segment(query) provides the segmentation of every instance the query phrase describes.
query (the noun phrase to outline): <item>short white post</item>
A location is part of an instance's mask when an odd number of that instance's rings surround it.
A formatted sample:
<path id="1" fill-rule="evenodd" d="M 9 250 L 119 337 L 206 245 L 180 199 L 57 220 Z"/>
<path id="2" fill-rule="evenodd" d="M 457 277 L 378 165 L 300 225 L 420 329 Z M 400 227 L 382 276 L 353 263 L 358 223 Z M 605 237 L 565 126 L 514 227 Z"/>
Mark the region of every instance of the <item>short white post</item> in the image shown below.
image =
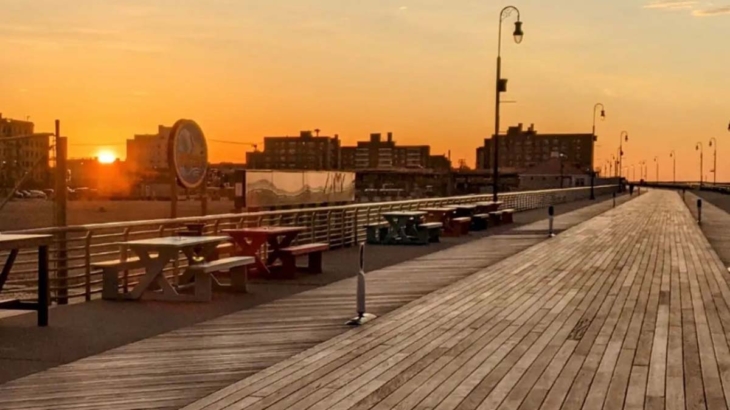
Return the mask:
<path id="1" fill-rule="evenodd" d="M 698 199 L 697 202 L 698 220 L 698 224 L 700 224 L 701 226 L 702 220 L 702 199 Z"/>
<path id="2" fill-rule="evenodd" d="M 366 313 L 366 286 L 365 279 L 364 256 L 365 243 L 361 243 L 359 251 L 359 271 L 357 277 L 357 289 L 356 293 L 357 317 L 354 318 L 347 322 L 347 325 L 356 326 L 361 325 L 377 317 L 372 314 Z"/>
<path id="3" fill-rule="evenodd" d="M 554 219 L 554 206 L 550 205 L 548 209 L 549 219 L 549 230 L 548 237 L 552 238 L 553 237 L 555 236 L 553 229 Z"/>

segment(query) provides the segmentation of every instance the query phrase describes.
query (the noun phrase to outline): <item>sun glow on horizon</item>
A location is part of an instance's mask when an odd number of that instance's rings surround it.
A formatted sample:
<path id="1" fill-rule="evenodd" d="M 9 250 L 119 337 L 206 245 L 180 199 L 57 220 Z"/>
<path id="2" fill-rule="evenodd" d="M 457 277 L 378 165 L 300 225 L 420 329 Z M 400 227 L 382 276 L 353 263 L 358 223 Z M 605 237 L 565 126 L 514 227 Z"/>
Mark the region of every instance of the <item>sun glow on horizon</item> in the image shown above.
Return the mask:
<path id="1" fill-rule="evenodd" d="M 110 164 L 116 161 L 116 155 L 112 151 L 106 150 L 100 150 L 97 156 L 99 162 L 103 164 Z"/>

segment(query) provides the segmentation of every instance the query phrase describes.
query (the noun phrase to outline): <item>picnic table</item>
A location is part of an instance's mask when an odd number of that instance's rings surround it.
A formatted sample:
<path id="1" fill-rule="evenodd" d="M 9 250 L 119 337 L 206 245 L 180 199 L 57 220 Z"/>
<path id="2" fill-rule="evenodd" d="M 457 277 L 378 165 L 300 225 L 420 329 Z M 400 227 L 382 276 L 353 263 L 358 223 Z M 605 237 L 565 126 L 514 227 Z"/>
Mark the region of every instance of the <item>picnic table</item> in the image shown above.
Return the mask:
<path id="1" fill-rule="evenodd" d="M 456 204 L 458 205 L 454 205 L 454 207 L 456 211 L 456 217 L 471 217 L 475 214 L 477 209 L 477 205 L 475 204 Z"/>
<path id="2" fill-rule="evenodd" d="M 231 239 L 226 236 L 196 236 L 192 237 L 175 236 L 123 242 L 118 245 L 129 248 L 139 259 L 140 264 L 146 270 L 144 275 L 130 292 L 121 296 L 125 299 L 140 299 L 143 295 L 147 298 L 154 300 L 169 301 L 186 301 L 199 300 L 196 297 L 179 293 L 164 275 L 164 270 L 167 265 L 177 261 L 181 252 L 186 256 L 189 268 L 181 275 L 183 285 L 190 277 L 189 270 L 192 266 L 210 261 L 215 256 L 216 246 Z"/>
<path id="3" fill-rule="evenodd" d="M 37 302 L 22 301 L 17 299 L 3 300 L 0 299 L 0 309 L 17 310 L 37 310 L 37 326 L 48 326 L 49 293 L 48 272 L 49 246 L 54 238 L 50 235 L 26 235 L 0 234 L 0 251 L 9 251 L 6 261 L 0 274 L 0 291 L 1 293 L 20 250 L 26 248 L 38 248 L 38 290 Z"/>
<path id="4" fill-rule="evenodd" d="M 419 238 L 418 231 L 418 227 L 422 222 L 423 218 L 428 213 L 424 211 L 394 211 L 381 214 L 388 224 L 388 232 L 384 241 L 386 243 L 418 243 L 422 242 Z"/>
<path id="5" fill-rule="evenodd" d="M 281 249 L 289 247 L 296 238 L 299 233 L 306 231 L 307 227 L 293 226 L 269 226 L 265 227 L 255 227 L 226 230 L 222 231 L 229 235 L 241 249 L 242 255 L 247 256 L 251 256 L 255 258 L 255 267 L 260 274 L 271 275 L 271 269 L 278 260 L 282 260 L 284 253 Z M 265 262 L 262 256 L 262 248 L 265 244 L 268 249 L 268 255 Z"/>
<path id="6" fill-rule="evenodd" d="M 476 209 L 476 214 L 489 214 L 490 212 L 494 212 L 498 210 L 504 203 L 500 201 L 496 202 L 492 201 L 486 202 L 480 202 L 475 204 L 477 208 Z"/>

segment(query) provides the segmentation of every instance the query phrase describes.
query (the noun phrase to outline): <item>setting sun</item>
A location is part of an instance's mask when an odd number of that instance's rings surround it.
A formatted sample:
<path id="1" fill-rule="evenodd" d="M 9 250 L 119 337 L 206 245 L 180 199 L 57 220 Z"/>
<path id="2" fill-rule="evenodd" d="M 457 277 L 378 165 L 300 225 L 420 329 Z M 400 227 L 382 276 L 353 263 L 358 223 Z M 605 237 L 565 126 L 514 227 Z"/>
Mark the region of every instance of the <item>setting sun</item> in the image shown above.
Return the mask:
<path id="1" fill-rule="evenodd" d="M 98 161 L 103 164 L 110 164 L 116 161 L 116 155 L 112 152 L 107 150 L 103 150 L 98 153 Z"/>

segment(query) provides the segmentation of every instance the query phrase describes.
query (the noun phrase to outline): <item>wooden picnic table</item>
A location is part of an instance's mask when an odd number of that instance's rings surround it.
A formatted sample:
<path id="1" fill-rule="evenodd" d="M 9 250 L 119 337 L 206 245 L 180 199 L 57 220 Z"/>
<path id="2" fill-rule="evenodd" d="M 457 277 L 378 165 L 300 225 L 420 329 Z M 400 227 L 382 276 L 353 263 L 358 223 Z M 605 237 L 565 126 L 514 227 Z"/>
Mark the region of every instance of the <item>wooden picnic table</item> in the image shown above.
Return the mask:
<path id="1" fill-rule="evenodd" d="M 472 217 L 475 213 L 476 215 L 477 205 L 475 204 L 456 204 L 458 205 L 454 205 L 454 207 L 456 211 L 456 217 Z"/>
<path id="2" fill-rule="evenodd" d="M 299 233 L 306 231 L 307 227 L 295 226 L 268 226 L 264 227 L 255 227 L 226 230 L 222 231 L 229 235 L 241 249 L 242 255 L 247 256 L 251 256 L 255 258 L 255 267 L 259 273 L 270 275 L 272 266 L 282 257 L 281 249 L 288 247 L 295 240 Z M 265 244 L 268 251 L 268 255 L 265 262 L 262 256 L 262 248 Z"/>
<path id="3" fill-rule="evenodd" d="M 15 310 L 37 310 L 37 325 L 43 327 L 48 325 L 49 289 L 49 266 L 48 262 L 49 256 L 49 247 L 53 238 L 51 235 L 26 235 L 0 234 L 0 251 L 9 251 L 6 261 L 0 274 L 0 291 L 1 293 L 20 250 L 26 248 L 38 248 L 38 281 L 37 302 L 22 301 L 17 299 L 5 300 L 0 300 L 0 309 Z"/>
<path id="4" fill-rule="evenodd" d="M 189 266 L 209 261 L 216 253 L 216 246 L 231 239 L 227 236 L 196 236 L 192 237 L 174 236 L 132 241 L 119 243 L 119 245 L 130 249 L 140 260 L 144 266 L 145 274 L 128 294 L 123 296 L 128 299 L 138 299 L 145 295 L 145 297 L 153 300 L 172 301 L 189 301 L 193 299 L 189 295 L 180 294 L 166 278 L 163 271 L 166 266 L 178 260 L 181 251 L 186 257 Z M 188 277 L 185 271 L 181 277 Z"/>
<path id="5" fill-rule="evenodd" d="M 392 211 L 381 214 L 388 223 L 389 227 L 385 242 L 390 243 L 413 243 L 418 242 L 418 226 L 422 221 L 427 212 L 423 211 Z"/>
<path id="6" fill-rule="evenodd" d="M 486 202 L 479 202 L 475 204 L 477 208 L 476 211 L 477 214 L 486 214 L 497 211 L 504 203 L 500 201 L 496 202 L 492 201 Z"/>

